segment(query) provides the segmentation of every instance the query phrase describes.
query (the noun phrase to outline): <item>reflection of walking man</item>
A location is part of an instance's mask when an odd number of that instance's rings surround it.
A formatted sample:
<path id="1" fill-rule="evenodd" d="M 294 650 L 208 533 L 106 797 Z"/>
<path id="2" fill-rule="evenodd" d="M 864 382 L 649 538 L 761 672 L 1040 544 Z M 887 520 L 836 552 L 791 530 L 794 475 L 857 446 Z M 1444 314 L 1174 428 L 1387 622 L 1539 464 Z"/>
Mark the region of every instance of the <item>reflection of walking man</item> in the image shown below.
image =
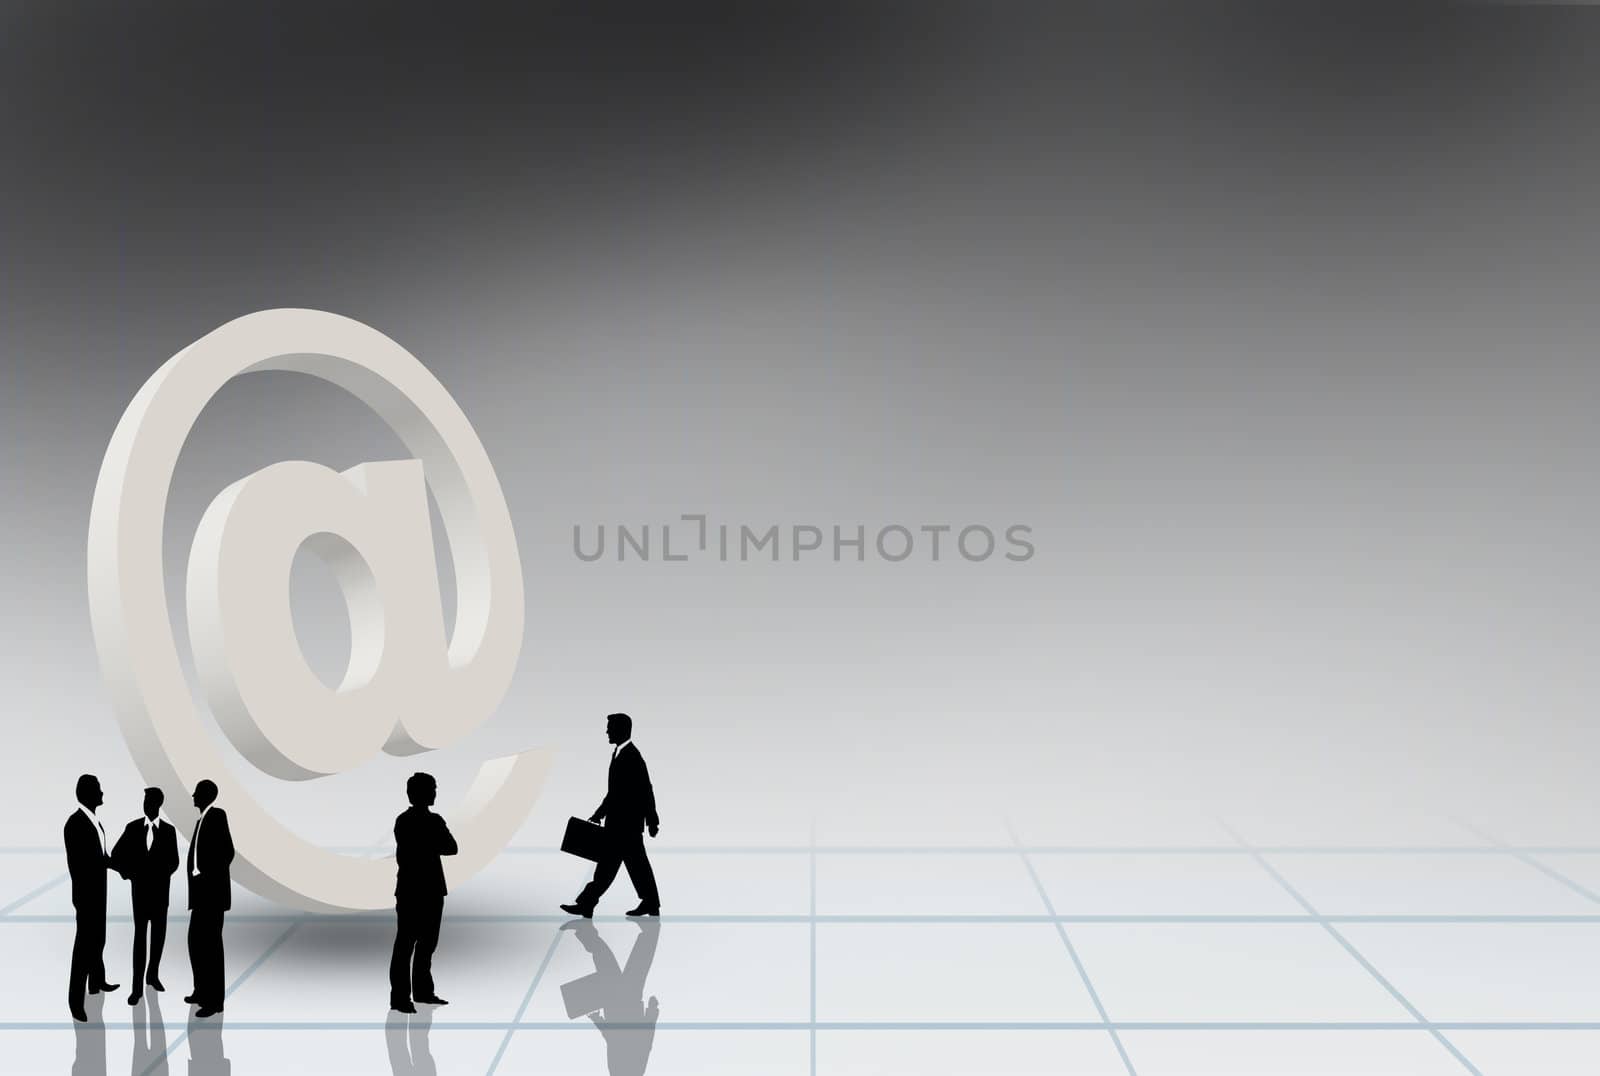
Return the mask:
<path id="1" fill-rule="evenodd" d="M 625 865 L 641 903 L 626 914 L 630 916 L 660 915 L 660 903 L 653 872 L 647 856 L 642 832 L 647 825 L 652 839 L 658 835 L 659 823 L 653 790 L 645 762 L 637 747 L 631 743 L 632 719 L 625 713 L 616 713 L 607 716 L 607 740 L 615 745 L 608 773 L 607 795 L 589 821 L 604 822 L 609 845 L 608 855 L 597 864 L 593 878 L 572 904 L 562 904 L 562 911 L 590 918 L 598 901 L 616 877 L 619 867 Z"/>
<path id="2" fill-rule="evenodd" d="M 457 854 L 458 847 L 443 818 L 429 810 L 436 798 L 436 780 L 429 774 L 417 773 L 407 780 L 407 795 L 412 806 L 397 817 L 394 828 L 397 866 L 396 897 L 397 931 L 390 966 L 391 1008 L 402 1013 L 416 1013 L 413 1000 L 426 1004 L 443 1005 L 447 1002 L 436 995 L 431 972 L 431 959 L 439 937 L 446 884 L 440 857 Z"/>
<path id="3" fill-rule="evenodd" d="M 563 998 L 573 1019 L 591 1005 L 599 1005 L 600 1015 L 592 1010 L 587 1014 L 605 1039 L 609 1076 L 641 1076 L 645 1072 L 659 1017 L 659 1003 L 653 995 L 646 1006 L 643 1001 L 644 985 L 654 958 L 659 937 L 659 921 L 639 921 L 640 935 L 635 939 L 625 967 L 620 971 L 614 955 L 590 921 L 570 921 L 561 928 L 572 930 L 595 964 L 595 973 L 562 986 Z"/>

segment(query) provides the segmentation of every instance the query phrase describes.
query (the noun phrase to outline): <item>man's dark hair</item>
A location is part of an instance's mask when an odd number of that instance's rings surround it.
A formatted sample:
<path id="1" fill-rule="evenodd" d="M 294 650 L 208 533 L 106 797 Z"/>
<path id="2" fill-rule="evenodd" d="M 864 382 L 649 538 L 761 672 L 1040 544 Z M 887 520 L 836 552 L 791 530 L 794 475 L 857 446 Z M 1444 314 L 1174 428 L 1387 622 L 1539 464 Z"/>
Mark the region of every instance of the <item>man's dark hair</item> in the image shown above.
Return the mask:
<path id="1" fill-rule="evenodd" d="M 164 804 L 164 794 L 161 788 L 155 787 L 149 787 L 144 790 L 146 796 L 153 797 L 155 805 L 158 809 Z"/>
<path id="2" fill-rule="evenodd" d="M 219 794 L 218 788 L 214 782 L 208 779 L 203 779 L 196 784 L 196 792 L 208 805 L 215 802 Z"/>
<path id="3" fill-rule="evenodd" d="M 628 714 L 619 712 L 607 715 L 607 719 L 608 725 L 614 722 L 619 725 L 625 736 L 631 736 L 632 724 L 632 719 Z"/>
<path id="4" fill-rule="evenodd" d="M 406 787 L 408 799 L 415 805 L 420 804 L 421 800 L 426 798 L 427 793 L 437 791 L 437 784 L 435 778 L 430 774 L 423 772 L 416 772 L 407 780 Z"/>
<path id="5" fill-rule="evenodd" d="M 75 793 L 77 800 L 82 804 L 94 790 L 98 790 L 99 784 L 97 777 L 90 774 L 83 774 L 77 779 Z"/>

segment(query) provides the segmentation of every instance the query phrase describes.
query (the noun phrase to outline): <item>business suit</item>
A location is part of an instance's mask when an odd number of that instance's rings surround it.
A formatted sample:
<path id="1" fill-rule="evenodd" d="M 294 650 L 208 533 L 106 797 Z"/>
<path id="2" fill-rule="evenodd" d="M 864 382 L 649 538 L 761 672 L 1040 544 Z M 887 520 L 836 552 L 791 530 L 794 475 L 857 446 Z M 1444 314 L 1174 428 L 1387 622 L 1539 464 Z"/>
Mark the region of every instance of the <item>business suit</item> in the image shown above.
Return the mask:
<path id="1" fill-rule="evenodd" d="M 98 993 L 105 983 L 103 956 L 106 928 L 107 885 L 106 870 L 111 864 L 106 848 L 103 828 L 81 808 L 74 810 L 63 826 L 63 837 L 71 884 L 72 900 L 75 911 L 76 929 L 71 959 L 68 995 L 69 1005 L 75 1014 L 83 1011 L 86 986 L 90 993 Z"/>
<path id="2" fill-rule="evenodd" d="M 396 896 L 397 931 L 390 966 L 391 1006 L 403 1006 L 413 999 L 426 1000 L 436 997 L 430 963 L 439 937 L 446 886 L 441 856 L 458 854 L 457 844 L 442 817 L 419 805 L 414 805 L 398 816 L 394 826 L 397 865 Z"/>
<path id="3" fill-rule="evenodd" d="M 166 935 L 171 875 L 176 871 L 179 861 L 174 826 L 159 818 L 147 829 L 147 818 L 142 816 L 128 823 L 112 851 L 112 865 L 130 882 L 134 925 L 132 994 L 142 994 L 141 983 L 159 981 L 159 970 Z M 148 937 L 148 973 L 146 969 L 147 933 Z"/>
<path id="4" fill-rule="evenodd" d="M 614 880 L 620 866 L 625 865 L 643 908 L 659 910 L 659 895 L 645 848 L 643 831 L 647 825 L 654 831 L 659 825 L 654 794 L 644 759 L 631 739 L 616 749 L 609 767 L 607 795 L 593 817 L 603 819 L 611 849 L 607 857 L 598 863 L 592 880 L 577 897 L 576 904 L 590 912 Z"/>
<path id="5" fill-rule="evenodd" d="M 234 857 L 234 848 L 225 811 L 211 805 L 205 809 L 192 834 L 186 864 L 190 918 L 188 942 L 194 988 L 194 1003 L 204 1009 L 221 1010 L 225 993 L 223 931 L 224 914 L 231 906 L 230 865 Z"/>

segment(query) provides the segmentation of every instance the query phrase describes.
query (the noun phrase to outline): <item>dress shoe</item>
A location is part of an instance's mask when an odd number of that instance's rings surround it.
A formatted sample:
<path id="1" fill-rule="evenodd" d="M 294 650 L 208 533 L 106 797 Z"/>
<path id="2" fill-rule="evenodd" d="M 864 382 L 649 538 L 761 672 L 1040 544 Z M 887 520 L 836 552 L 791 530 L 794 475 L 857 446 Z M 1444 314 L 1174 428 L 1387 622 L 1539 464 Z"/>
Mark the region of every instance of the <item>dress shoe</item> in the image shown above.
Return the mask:
<path id="1" fill-rule="evenodd" d="M 197 994 L 191 994 L 184 997 L 184 1002 L 188 1004 L 196 1004 L 199 1002 L 199 998 Z"/>
<path id="2" fill-rule="evenodd" d="M 396 1002 L 392 1001 L 390 1007 L 392 1011 L 410 1014 L 416 1014 L 417 1010 L 413 1004 L 409 1001 L 401 1002 Z"/>
<path id="3" fill-rule="evenodd" d="M 222 1004 L 201 1006 L 194 1015 L 198 1018 L 208 1018 L 223 1011 Z"/>
<path id="4" fill-rule="evenodd" d="M 142 999 L 142 994 L 138 993 L 130 993 L 127 1002 L 130 1006 L 135 1006 L 139 1004 Z"/>
<path id="5" fill-rule="evenodd" d="M 587 908 L 577 904 L 561 904 L 560 909 L 568 914 L 582 917 L 588 919 L 593 918 L 593 908 Z"/>
<path id="6" fill-rule="evenodd" d="M 647 906 L 642 904 L 624 914 L 630 917 L 653 916 L 659 916 L 660 912 L 659 906 Z"/>
<path id="7" fill-rule="evenodd" d="M 87 1022 L 88 1018 L 86 1013 L 82 1007 L 69 1007 L 74 1020 L 78 1022 Z"/>
<path id="8" fill-rule="evenodd" d="M 431 1005 L 448 1005 L 446 1000 L 436 995 L 429 996 L 419 996 L 415 998 L 415 1002 Z"/>
<path id="9" fill-rule="evenodd" d="M 112 992 L 120 988 L 120 984 L 102 983 L 95 985 L 89 986 L 89 994 L 95 994 L 103 992 L 107 993 Z"/>
<path id="10" fill-rule="evenodd" d="M 164 992 L 164 986 L 156 976 L 149 976 L 146 981 L 148 986 L 158 992 Z"/>

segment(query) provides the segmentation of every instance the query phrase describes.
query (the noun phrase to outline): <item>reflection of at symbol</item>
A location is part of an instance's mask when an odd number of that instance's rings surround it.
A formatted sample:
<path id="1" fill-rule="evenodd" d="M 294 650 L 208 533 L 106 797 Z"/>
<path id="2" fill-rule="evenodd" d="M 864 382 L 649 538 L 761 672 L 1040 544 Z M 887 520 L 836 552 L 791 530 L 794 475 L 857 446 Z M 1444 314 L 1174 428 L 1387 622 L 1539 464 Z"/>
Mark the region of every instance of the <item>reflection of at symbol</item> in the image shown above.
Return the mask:
<path id="1" fill-rule="evenodd" d="M 509 512 L 485 449 L 458 405 L 419 361 L 388 337 L 354 320 L 320 311 L 283 309 L 254 313 L 225 324 L 171 358 L 140 388 L 111 437 L 96 486 L 88 537 L 89 598 L 95 639 L 125 739 L 151 785 L 186 788 L 207 777 L 220 785 L 240 852 L 234 875 L 258 893 L 307 910 L 372 910 L 392 904 L 394 864 L 328 852 L 288 831 L 229 776 L 192 700 L 167 612 L 162 555 L 165 510 L 174 466 L 199 413 L 225 382 L 242 373 L 273 369 L 311 373 L 356 395 L 391 426 L 415 459 L 364 464 L 342 473 L 303 460 L 272 464 L 219 493 L 202 518 L 190 552 L 186 596 L 196 669 L 208 702 L 233 745 L 257 767 L 285 779 L 306 779 L 347 770 L 378 752 L 411 754 L 443 747 L 487 720 L 508 688 L 523 637 L 522 575 Z M 547 768 L 548 753 L 532 751 L 484 762 L 454 818 L 460 851 L 449 866 L 452 883 L 472 875 L 505 846 L 528 813 Z M 338 688 L 327 688 L 304 662 L 290 616 L 288 574 L 302 544 L 330 561 L 351 611 L 350 664 Z M 439 508 L 457 581 L 457 620 L 446 640 L 426 497 L 431 489 Z M 182 797 L 168 797 L 168 808 L 181 832 L 197 818 Z"/>

